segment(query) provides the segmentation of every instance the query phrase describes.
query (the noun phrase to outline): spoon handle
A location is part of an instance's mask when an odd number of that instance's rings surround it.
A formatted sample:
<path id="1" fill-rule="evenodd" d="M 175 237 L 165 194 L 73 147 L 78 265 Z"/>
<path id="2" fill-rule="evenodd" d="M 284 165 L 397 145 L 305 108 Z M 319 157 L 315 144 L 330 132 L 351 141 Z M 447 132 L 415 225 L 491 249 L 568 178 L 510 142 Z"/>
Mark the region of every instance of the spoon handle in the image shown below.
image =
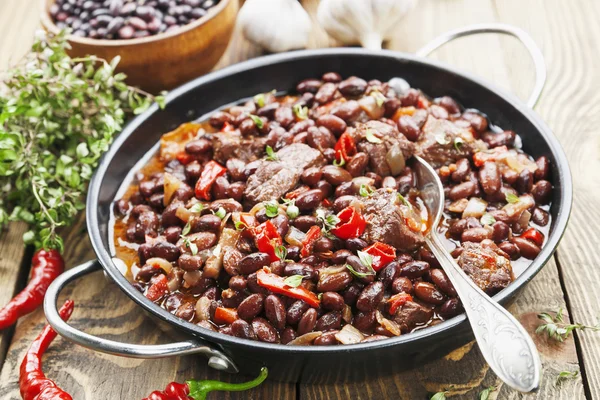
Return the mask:
<path id="1" fill-rule="evenodd" d="M 534 391 L 539 387 L 541 371 L 541 364 L 537 350 L 531 338 L 524 328 L 511 314 L 482 291 L 464 272 L 444 247 L 435 231 L 425 240 L 442 266 L 456 290 L 461 300 L 475 336 L 478 345 L 486 361 L 499 378 L 511 387 L 522 392 Z"/>

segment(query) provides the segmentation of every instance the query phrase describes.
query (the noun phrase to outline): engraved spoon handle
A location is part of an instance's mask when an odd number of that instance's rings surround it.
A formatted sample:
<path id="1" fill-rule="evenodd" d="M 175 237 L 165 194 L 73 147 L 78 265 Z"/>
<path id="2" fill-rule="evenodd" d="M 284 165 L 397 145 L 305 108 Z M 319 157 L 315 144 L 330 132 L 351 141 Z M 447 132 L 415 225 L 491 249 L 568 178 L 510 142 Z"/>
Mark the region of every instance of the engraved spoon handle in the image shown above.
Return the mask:
<path id="1" fill-rule="evenodd" d="M 524 328 L 511 314 L 482 291 L 463 271 L 444 247 L 436 233 L 431 233 L 425 240 L 442 266 L 456 290 L 461 300 L 475 336 L 478 345 L 485 359 L 496 375 L 511 387 L 522 392 L 534 391 L 539 387 L 541 371 L 541 364 L 537 350 L 531 338 Z"/>

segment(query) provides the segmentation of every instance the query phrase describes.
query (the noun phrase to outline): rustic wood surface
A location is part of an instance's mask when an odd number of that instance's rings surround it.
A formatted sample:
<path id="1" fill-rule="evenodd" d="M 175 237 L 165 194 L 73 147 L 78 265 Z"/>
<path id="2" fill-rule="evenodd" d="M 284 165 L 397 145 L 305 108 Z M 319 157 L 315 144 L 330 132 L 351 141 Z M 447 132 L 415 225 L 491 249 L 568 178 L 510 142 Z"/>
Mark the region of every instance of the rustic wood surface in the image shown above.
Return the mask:
<path id="1" fill-rule="evenodd" d="M 595 325 L 599 316 L 600 294 L 596 289 L 600 276 L 600 255 L 596 252 L 600 237 L 597 223 L 600 219 L 600 117 L 598 84 L 600 75 L 597 39 L 600 35 L 600 2 L 593 0 L 568 2 L 555 0 L 422 0 L 398 28 L 398 33 L 387 47 L 411 53 L 437 35 L 449 29 L 480 22 L 505 22 L 527 29 L 542 49 L 548 68 L 548 83 L 536 110 L 554 131 L 568 154 L 575 185 L 574 208 L 569 226 L 555 257 L 523 291 L 511 309 L 531 332 L 541 354 L 544 372 L 542 387 L 536 394 L 522 395 L 502 385 L 484 362 L 476 346 L 472 343 L 422 367 L 383 379 L 340 385 L 298 385 L 269 382 L 250 392 L 226 394 L 214 393 L 211 398 L 300 399 L 426 399 L 429 394 L 445 389 L 455 399 L 477 399 L 480 391 L 492 385 L 498 388 L 489 399 L 600 399 L 600 333 L 579 332 L 563 343 L 550 342 L 532 332 L 538 324 L 536 313 L 565 307 L 572 320 Z M 170 381 L 205 377 L 236 380 L 240 378 L 209 371 L 203 359 L 191 356 L 152 361 L 127 359 L 94 353 L 57 338 L 44 360 L 44 371 L 77 399 L 139 399 Z M 101 273 L 96 273 L 69 287 L 63 295 L 74 299 L 77 306 L 71 321 L 77 327 L 93 334 L 134 343 L 160 343 L 170 340 L 114 286 L 106 282 Z M 525 98 L 533 83 L 532 65 L 527 54 L 513 39 L 487 35 L 462 39 L 439 50 L 431 56 L 485 77 Z M 1 0 L 0 5 L 0 67 L 4 68 L 26 51 L 38 22 L 39 0 Z M 19 399 L 18 367 L 28 345 L 45 323 L 42 310 L 20 320 L 16 328 L 0 334 L 0 399 Z M 24 226 L 12 225 L 2 235 L 0 241 L 0 305 L 25 283 L 29 257 L 20 241 Z M 71 267 L 94 257 L 85 233 L 85 222 L 82 217 L 79 223 L 66 232 L 66 261 Z M 218 68 L 259 55 L 261 51 L 244 40 L 237 30 Z M 339 45 L 315 25 L 309 47 Z M 560 371 L 582 371 L 577 377 L 557 384 L 556 377 Z M 303 5 L 313 16 L 319 0 L 302 0 Z"/>

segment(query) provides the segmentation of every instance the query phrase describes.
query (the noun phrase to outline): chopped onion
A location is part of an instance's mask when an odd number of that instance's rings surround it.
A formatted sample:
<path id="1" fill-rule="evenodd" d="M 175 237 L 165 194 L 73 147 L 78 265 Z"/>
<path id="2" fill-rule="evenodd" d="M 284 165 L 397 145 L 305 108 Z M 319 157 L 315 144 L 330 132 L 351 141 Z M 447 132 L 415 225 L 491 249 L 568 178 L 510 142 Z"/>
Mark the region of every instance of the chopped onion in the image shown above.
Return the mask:
<path id="1" fill-rule="evenodd" d="M 448 206 L 448 210 L 455 213 L 460 213 L 464 212 L 469 202 L 469 200 L 465 198 L 463 198 L 455 201 Z"/>
<path id="2" fill-rule="evenodd" d="M 399 175 L 404 169 L 406 164 L 405 162 L 405 158 L 399 145 L 396 144 L 391 148 L 388 151 L 386 155 L 386 161 L 390 169 L 393 176 Z"/>
<path id="3" fill-rule="evenodd" d="M 463 210 L 462 218 L 472 217 L 479 218 L 486 212 L 488 203 L 482 199 L 474 197 L 469 200 L 467 205 L 464 211 Z"/>
<path id="4" fill-rule="evenodd" d="M 352 321 L 353 316 L 351 307 L 347 304 L 344 304 L 344 307 L 342 311 L 342 318 L 346 323 L 350 324 Z"/>
<path id="5" fill-rule="evenodd" d="M 223 249 L 230 247 L 234 247 L 240 235 L 240 232 L 230 228 L 224 228 L 221 234 L 218 243 L 206 261 L 204 268 L 204 275 L 208 278 L 217 278 L 221 270 L 224 252 Z"/>
<path id="6" fill-rule="evenodd" d="M 401 335 L 401 331 L 399 325 L 395 322 L 385 318 L 381 312 L 377 310 L 376 314 L 376 317 L 377 321 L 382 327 L 395 336 L 399 336 Z"/>
<path id="7" fill-rule="evenodd" d="M 127 265 L 124 261 L 119 258 L 115 257 L 112 258 L 113 263 L 117 269 L 121 272 L 122 275 L 126 276 L 128 269 Z"/>
<path id="8" fill-rule="evenodd" d="M 513 221 L 517 220 L 520 215 L 526 210 L 527 210 L 535 205 L 535 201 L 531 195 L 522 195 L 517 202 L 513 203 L 508 203 L 501 209 L 505 211 L 509 218 Z"/>
<path id="9" fill-rule="evenodd" d="M 288 343 L 288 345 L 310 345 L 317 337 L 321 336 L 322 332 L 318 331 L 314 331 L 316 332 L 310 332 L 300 336 Z"/>
<path id="10" fill-rule="evenodd" d="M 528 227 L 531 216 L 531 213 L 527 210 L 525 210 L 521 215 L 519 218 L 517 222 L 523 231 L 527 229 Z"/>
<path id="11" fill-rule="evenodd" d="M 167 273 L 170 273 L 172 269 L 172 264 L 168 261 L 166 259 L 157 257 L 152 257 L 154 258 L 151 258 L 146 261 L 146 265 L 150 265 L 154 267 L 155 268 L 160 268 Z"/>
<path id="12" fill-rule="evenodd" d="M 286 236 L 285 237 L 285 241 L 290 245 L 302 247 L 306 234 L 293 226 L 291 226 Z"/>
<path id="13" fill-rule="evenodd" d="M 357 329 L 353 326 L 347 323 L 340 331 L 334 335 L 339 342 L 343 344 L 354 344 L 358 343 L 364 339 L 364 335 Z"/>
<path id="14" fill-rule="evenodd" d="M 207 297 L 203 296 L 198 299 L 198 300 L 195 307 L 196 313 L 196 317 L 197 317 L 199 321 L 206 321 L 210 320 L 210 308 L 212 301 Z"/>
<path id="15" fill-rule="evenodd" d="M 383 117 L 385 110 L 383 104 L 379 105 L 377 103 L 377 99 L 373 96 L 364 96 L 357 101 L 361 109 L 368 115 L 370 119 L 375 119 L 377 120 Z"/>
<path id="16" fill-rule="evenodd" d="M 182 221 L 187 223 L 193 214 L 191 211 L 183 206 L 179 206 L 174 214 Z"/>
<path id="17" fill-rule="evenodd" d="M 164 175 L 164 198 L 163 202 L 165 206 L 169 205 L 171 201 L 172 197 L 176 190 L 180 188 L 182 184 L 181 180 L 180 180 L 171 174 L 167 172 Z"/>
<path id="18" fill-rule="evenodd" d="M 167 286 L 170 292 L 174 292 L 180 289 L 183 275 L 184 275 L 183 270 L 179 269 L 177 269 L 172 271 L 172 272 L 168 274 L 168 279 Z"/>

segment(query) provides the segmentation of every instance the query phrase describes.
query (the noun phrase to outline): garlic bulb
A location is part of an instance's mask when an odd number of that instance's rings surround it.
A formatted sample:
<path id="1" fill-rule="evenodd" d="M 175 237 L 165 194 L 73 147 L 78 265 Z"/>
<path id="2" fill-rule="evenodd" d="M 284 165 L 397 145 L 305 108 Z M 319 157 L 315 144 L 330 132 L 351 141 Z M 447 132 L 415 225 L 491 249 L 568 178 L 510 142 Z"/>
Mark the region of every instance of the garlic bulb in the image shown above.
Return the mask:
<path id="1" fill-rule="evenodd" d="M 247 39 L 271 52 L 281 52 L 289 50 L 303 48 L 307 46 L 311 25 L 310 17 L 297 0 L 246 0 L 238 15 L 238 21 L 244 35 Z"/>
<path id="2" fill-rule="evenodd" d="M 414 4 L 416 0 L 321 0 L 317 14 L 318 21 L 329 35 L 348 45 L 359 44 L 366 48 L 377 50 L 382 48 L 383 41 L 389 39 L 399 21 L 410 9 Z"/>

